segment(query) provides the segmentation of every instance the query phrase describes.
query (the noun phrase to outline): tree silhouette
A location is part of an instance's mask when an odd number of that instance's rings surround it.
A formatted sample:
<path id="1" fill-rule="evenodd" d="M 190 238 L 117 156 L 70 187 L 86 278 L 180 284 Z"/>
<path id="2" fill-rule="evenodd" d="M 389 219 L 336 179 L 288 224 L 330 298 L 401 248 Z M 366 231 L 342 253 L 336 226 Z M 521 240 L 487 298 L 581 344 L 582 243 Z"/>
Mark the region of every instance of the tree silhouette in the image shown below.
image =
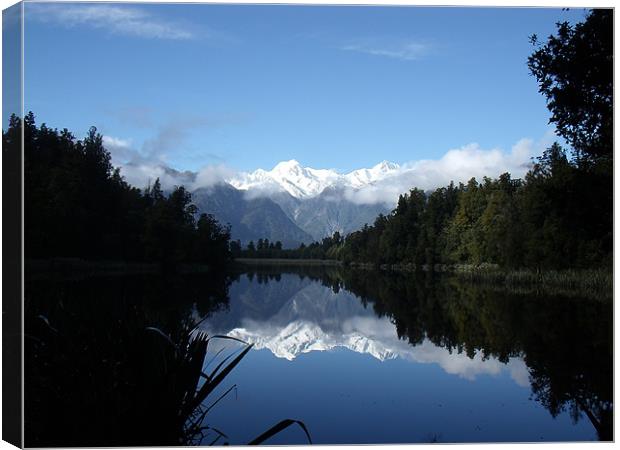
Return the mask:
<path id="1" fill-rule="evenodd" d="M 556 125 L 558 134 L 564 138 L 585 158 L 598 158 L 611 159 L 613 151 L 612 143 L 613 135 L 613 9 L 594 9 L 589 12 L 584 22 L 572 26 L 568 22 L 557 23 L 557 35 L 548 37 L 548 41 L 531 55 L 528 60 L 528 67 L 539 83 L 539 90 L 547 99 L 547 105 L 552 114 L 550 121 Z M 530 40 L 537 45 L 539 40 L 534 34 Z"/>
<path id="2" fill-rule="evenodd" d="M 194 219 L 198 212 L 192 201 L 190 193 L 182 186 L 176 187 L 169 193 L 165 193 L 158 178 L 142 192 L 125 181 L 119 169 L 112 166 L 109 152 L 105 149 L 102 137 L 93 126 L 83 140 L 78 140 L 67 130 L 50 129 L 44 123 L 37 127 L 34 114 L 30 111 L 24 119 L 25 258 L 75 257 L 94 260 L 153 261 L 170 267 L 182 262 L 208 262 L 214 267 L 222 268 L 225 264 L 214 264 L 215 259 L 223 263 L 229 259 L 228 231 L 213 223 L 209 232 L 204 233 L 204 220 L 199 228 Z M 8 130 L 3 133 L 3 146 L 19 151 L 21 147 L 21 120 L 14 115 L 10 117 Z M 210 251 L 198 255 L 194 241 L 199 241 L 201 246 L 210 245 Z"/>

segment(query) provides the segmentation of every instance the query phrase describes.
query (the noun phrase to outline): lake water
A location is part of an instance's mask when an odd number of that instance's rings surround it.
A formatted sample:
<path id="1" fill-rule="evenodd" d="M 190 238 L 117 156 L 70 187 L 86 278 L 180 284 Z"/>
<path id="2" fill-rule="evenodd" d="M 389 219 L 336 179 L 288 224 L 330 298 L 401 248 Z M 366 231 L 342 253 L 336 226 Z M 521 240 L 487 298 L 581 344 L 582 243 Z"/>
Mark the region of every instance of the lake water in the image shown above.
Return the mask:
<path id="1" fill-rule="evenodd" d="M 210 410 L 203 423 L 227 434 L 229 444 L 245 444 L 282 419 L 298 419 L 306 425 L 315 444 L 361 444 L 384 443 L 589 441 L 612 438 L 613 404 L 612 301 L 582 298 L 564 293 L 511 292 L 428 275 L 403 275 L 314 267 L 281 269 L 249 269 L 235 273 L 224 282 L 208 281 L 198 275 L 168 282 L 147 276 L 63 281 L 32 281 L 26 288 L 34 336 L 44 317 L 55 330 L 67 326 L 62 312 L 49 304 L 62 301 L 63 307 L 88 326 L 75 337 L 82 343 L 93 337 L 92 328 L 111 329 L 106 323 L 128 322 L 127 311 L 145 310 L 143 322 L 169 331 L 176 323 L 201 321 L 200 328 L 211 335 L 227 335 L 253 344 L 253 348 L 206 402 L 211 402 L 231 386 L 237 386 Z M 54 398 L 38 398 L 46 391 L 28 387 L 28 375 L 40 371 L 34 357 L 27 365 L 26 418 L 29 404 L 45 410 Z M 231 340 L 213 339 L 205 373 L 239 344 Z M 267 441 L 271 444 L 307 444 L 303 430 L 293 425 Z M 33 443 L 48 445 L 67 442 L 47 438 L 32 416 Z M 77 350 L 75 381 L 102 370 L 79 366 L 83 358 Z M 98 446 L 118 443 L 90 433 L 77 442 Z M 51 383 L 68 377 L 54 372 L 32 379 L 31 384 Z M 117 406 L 103 407 L 109 393 L 91 400 L 109 415 Z M 53 408 L 60 420 L 67 421 L 72 404 Z M 123 381 L 123 373 L 109 372 L 118 378 L 105 392 L 113 392 Z M 73 381 L 65 389 L 92 391 L 94 382 L 84 387 Z M 116 348 L 108 352 L 107 344 L 98 352 L 119 355 Z M 109 419 L 99 412 L 99 424 Z M 121 309 L 123 320 L 115 318 Z M 212 435 L 201 443 L 211 443 Z"/>
<path id="2" fill-rule="evenodd" d="M 571 441 L 598 440 L 597 431 L 584 407 L 598 408 L 598 414 L 609 414 L 610 405 L 592 402 L 598 391 L 585 393 L 582 389 L 610 389 L 611 378 L 610 309 L 599 302 L 509 294 L 444 281 L 366 273 L 340 279 L 337 274 L 308 276 L 303 270 L 296 273 L 243 273 L 230 287 L 230 307 L 213 315 L 202 327 L 210 333 L 230 335 L 254 344 L 255 350 L 249 353 L 227 382 L 237 384 L 237 392 L 216 407 L 208 422 L 222 430 L 235 430 L 231 443 L 245 443 L 282 418 L 298 418 L 306 424 L 315 443 L 340 444 L 440 442 Z M 269 442 L 284 444 L 302 444 L 307 442 L 302 430 L 292 427 Z M 588 319 L 594 319 L 589 330 L 582 327 Z M 601 381 L 608 386 L 591 386 Z M 572 388 L 575 392 L 555 392 Z"/>

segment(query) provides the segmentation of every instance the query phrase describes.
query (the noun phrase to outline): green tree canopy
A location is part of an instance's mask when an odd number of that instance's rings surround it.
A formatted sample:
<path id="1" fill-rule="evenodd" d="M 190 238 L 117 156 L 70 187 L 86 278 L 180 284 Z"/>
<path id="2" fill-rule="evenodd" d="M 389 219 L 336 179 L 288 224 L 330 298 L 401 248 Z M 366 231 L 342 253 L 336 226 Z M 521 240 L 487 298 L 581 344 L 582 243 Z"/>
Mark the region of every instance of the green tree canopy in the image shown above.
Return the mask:
<path id="1" fill-rule="evenodd" d="M 528 59 L 528 67 L 539 83 L 539 90 L 547 99 L 548 108 L 552 114 L 550 121 L 556 125 L 557 131 L 577 152 L 580 157 L 588 159 L 611 159 L 613 150 L 613 9 L 595 9 L 589 12 L 584 22 L 572 26 L 567 22 L 557 23 L 557 35 L 550 35 L 545 45 L 540 46 Z M 536 45 L 540 45 L 537 36 L 533 35 L 530 40 Z"/>

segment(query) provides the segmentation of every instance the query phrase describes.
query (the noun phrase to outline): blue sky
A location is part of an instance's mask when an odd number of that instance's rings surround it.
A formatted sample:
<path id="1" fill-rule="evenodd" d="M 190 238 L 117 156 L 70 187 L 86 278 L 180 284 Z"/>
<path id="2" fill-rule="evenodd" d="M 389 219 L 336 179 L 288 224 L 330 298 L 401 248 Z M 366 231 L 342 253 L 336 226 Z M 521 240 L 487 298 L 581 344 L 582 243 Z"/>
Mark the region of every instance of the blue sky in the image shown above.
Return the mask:
<path id="1" fill-rule="evenodd" d="M 47 4 L 27 3 L 25 7 L 25 107 L 50 126 L 71 129 L 80 139 L 93 124 L 105 135 L 116 162 L 137 158 L 164 163 L 179 170 L 197 170 L 208 164 L 224 165 L 235 170 L 269 169 L 281 160 L 296 159 L 306 166 L 344 171 L 371 166 L 384 159 L 400 163 L 441 158 L 447 151 L 475 143 L 482 149 L 500 149 L 507 152 L 523 137 L 542 143 L 550 140 L 549 113 L 525 62 L 532 49 L 527 37 L 534 32 L 543 38 L 555 31 L 555 21 L 581 21 L 585 13 L 582 9 L 389 7 L 169 4 Z"/>

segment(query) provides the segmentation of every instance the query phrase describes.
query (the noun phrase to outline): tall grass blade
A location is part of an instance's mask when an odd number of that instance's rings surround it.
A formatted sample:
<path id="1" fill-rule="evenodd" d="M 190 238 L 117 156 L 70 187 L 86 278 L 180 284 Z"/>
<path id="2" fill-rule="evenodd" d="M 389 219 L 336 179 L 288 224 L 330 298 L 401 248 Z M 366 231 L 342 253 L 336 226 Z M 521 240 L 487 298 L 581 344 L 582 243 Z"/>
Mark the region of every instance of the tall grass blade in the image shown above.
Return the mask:
<path id="1" fill-rule="evenodd" d="M 208 345 L 208 338 L 204 335 L 201 334 L 194 338 L 188 347 L 186 358 L 187 367 L 186 372 L 187 380 L 185 386 L 198 386 L 199 381 L 202 374 L 202 368 L 207 351 Z"/>
<path id="2" fill-rule="evenodd" d="M 204 414 L 203 412 L 203 417 L 221 400 L 229 394 L 232 390 L 237 388 L 237 384 L 235 384 L 232 386 L 216 400 L 208 407 L 206 408 Z"/>
<path id="3" fill-rule="evenodd" d="M 171 338 L 158 328 L 150 326 L 144 328 L 146 329 L 144 330 L 154 332 L 165 339 L 170 345 L 174 347 L 175 350 L 178 350 L 177 346 L 171 339 Z"/>
<path id="4" fill-rule="evenodd" d="M 214 446 L 217 442 L 217 441 L 223 436 L 219 435 L 208 445 L 210 446 Z"/>
<path id="5" fill-rule="evenodd" d="M 299 425 L 305 433 L 307 437 L 309 443 L 312 444 L 312 441 L 309 433 L 304 423 L 298 420 L 290 419 L 285 419 L 272 427 L 250 442 L 249 441 L 248 445 L 258 445 L 282 431 L 292 425 L 295 424 Z"/>
<path id="6" fill-rule="evenodd" d="M 214 339 L 214 338 L 221 339 L 232 340 L 245 344 L 247 344 L 248 343 L 238 338 L 232 337 L 233 336 L 219 335 L 213 335 L 209 338 Z"/>
<path id="7" fill-rule="evenodd" d="M 191 411 L 198 407 L 206 398 L 224 379 L 249 351 L 254 345 L 250 344 L 216 375 L 214 375 L 210 382 L 206 382 L 198 392 L 192 401 L 187 406 L 187 410 Z"/>
<path id="8" fill-rule="evenodd" d="M 214 376 L 215 377 L 221 367 L 224 366 L 225 363 L 234 356 L 234 353 L 232 353 L 222 360 L 211 373 L 212 374 L 208 377 L 212 380 Z"/>
<path id="9" fill-rule="evenodd" d="M 206 369 L 225 349 L 226 348 L 221 348 L 221 349 L 217 351 L 215 355 L 205 364 L 204 368 Z M 210 378 L 208 375 L 204 374 L 203 375 L 204 377 L 209 379 Z"/>
<path id="10" fill-rule="evenodd" d="M 226 396 L 234 389 L 237 387 L 236 384 L 232 386 L 216 400 L 208 407 L 204 410 L 200 416 L 192 425 L 193 426 L 198 426 L 204 419 L 209 411 L 221 400 Z"/>

